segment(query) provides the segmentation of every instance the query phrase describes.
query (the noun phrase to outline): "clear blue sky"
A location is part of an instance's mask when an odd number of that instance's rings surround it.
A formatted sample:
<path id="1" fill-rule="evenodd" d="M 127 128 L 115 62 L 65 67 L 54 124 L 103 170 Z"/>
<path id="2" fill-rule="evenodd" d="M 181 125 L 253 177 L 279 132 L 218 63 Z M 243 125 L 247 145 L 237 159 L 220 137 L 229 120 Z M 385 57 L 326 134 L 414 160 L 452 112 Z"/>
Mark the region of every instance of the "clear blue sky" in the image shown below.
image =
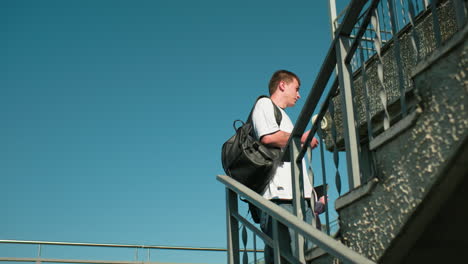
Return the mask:
<path id="1" fill-rule="evenodd" d="M 221 144 L 233 134 L 232 120 L 246 117 L 255 98 L 266 93 L 269 78 L 275 70 L 284 68 L 296 72 L 302 79 L 301 93 L 304 99 L 309 93 L 331 41 L 327 1 L 302 0 L 289 2 L 272 0 L 252 1 L 115 1 L 31 1 L 0 1 L 0 175 L 1 179 L 0 220 L 0 239 L 5 239 L 211 247 L 226 247 L 224 187 L 214 177 L 224 173 L 220 161 Z M 287 111 L 294 121 L 297 117 L 305 100 Z"/>

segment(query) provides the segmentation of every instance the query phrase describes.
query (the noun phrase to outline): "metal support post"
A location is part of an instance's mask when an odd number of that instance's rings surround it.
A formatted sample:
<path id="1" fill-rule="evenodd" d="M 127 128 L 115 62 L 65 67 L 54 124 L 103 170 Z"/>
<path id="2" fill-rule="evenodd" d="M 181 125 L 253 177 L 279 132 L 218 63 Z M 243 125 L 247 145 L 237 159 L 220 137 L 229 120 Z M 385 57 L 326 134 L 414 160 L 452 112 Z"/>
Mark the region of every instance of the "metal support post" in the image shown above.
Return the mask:
<path id="1" fill-rule="evenodd" d="M 463 0 L 452 0 L 452 4 L 455 12 L 457 24 L 458 26 L 458 30 L 462 30 L 465 24 L 466 24 L 467 16 L 467 8 Z"/>
<path id="2" fill-rule="evenodd" d="M 41 257 L 42 250 L 42 246 L 40 243 L 38 246 L 38 259 L 42 258 Z M 38 260 L 37 259 L 36 264 L 41 264 L 41 262 L 42 261 Z"/>
<path id="3" fill-rule="evenodd" d="M 293 189 L 293 202 L 294 214 L 300 219 L 304 220 L 304 214 L 303 214 L 305 207 L 304 199 L 303 172 L 302 159 L 298 162 L 296 158 L 297 157 L 301 148 L 301 144 L 300 137 L 296 137 L 291 140 L 292 145 L 290 146 L 291 164 L 292 187 Z M 296 252 L 293 252 L 300 262 L 305 262 L 304 249 L 304 238 L 295 231 L 295 237 L 290 239 L 294 239 L 293 243 L 295 243 Z"/>
<path id="4" fill-rule="evenodd" d="M 328 1 L 329 7 L 330 23 L 331 29 L 332 41 L 335 37 L 336 25 L 337 21 L 336 20 L 337 16 L 336 5 L 336 0 L 330 0 Z"/>
<path id="5" fill-rule="evenodd" d="M 338 70 L 339 75 L 340 91 L 342 98 L 342 106 L 344 138 L 345 142 L 347 163 L 347 170 L 350 189 L 357 187 L 361 184 L 360 176 L 359 145 L 358 135 L 356 127 L 356 121 L 354 108 L 352 84 L 352 72 L 350 66 L 345 61 L 347 54 L 349 39 L 343 36 L 339 36 L 339 39 L 336 43 L 336 50 Z"/>
<path id="6" fill-rule="evenodd" d="M 227 247 L 228 253 L 227 255 L 229 264 L 239 264 L 240 257 L 239 242 L 239 224 L 237 220 L 232 216 L 232 212 L 238 212 L 238 203 L 237 194 L 233 191 L 227 188 L 226 189 L 226 208 L 227 230 Z"/>
<path id="7" fill-rule="evenodd" d="M 279 235 L 279 222 L 277 221 L 273 218 L 271 218 L 272 220 L 272 226 L 274 246 L 273 248 L 274 256 L 274 263 L 276 264 L 280 264 L 281 262 L 280 247 L 280 243 L 281 241 Z"/>
<path id="8" fill-rule="evenodd" d="M 319 141 L 320 153 L 321 161 L 322 173 L 324 189 L 324 196 L 328 199 L 327 181 L 325 164 L 324 151 L 324 143 L 322 139 L 322 135 L 323 135 L 321 128 L 319 128 L 319 136 L 320 134 Z M 330 228 L 329 209 L 329 205 L 328 200 L 325 205 L 325 213 L 327 230 L 327 234 L 330 235 Z"/>
<path id="9" fill-rule="evenodd" d="M 436 48 L 440 48 L 442 39 L 441 35 L 439 21 L 438 16 L 437 5 L 439 1 L 437 0 L 431 0 L 431 7 L 433 22 L 433 28 L 436 45 Z"/>
<path id="10" fill-rule="evenodd" d="M 257 246 L 256 235 L 253 231 L 253 241 L 254 253 L 253 251 L 254 259 L 254 263 L 257 263 Z"/>
<path id="11" fill-rule="evenodd" d="M 405 93 L 406 91 L 404 84 L 403 67 L 401 60 L 399 39 L 397 35 L 398 31 L 397 24 L 396 13 L 393 12 L 395 8 L 392 0 L 388 0 L 389 9 L 390 13 L 390 18 L 392 30 L 392 34 L 394 37 L 394 43 L 393 52 L 397 71 L 399 88 L 400 92 L 400 100 L 402 116 L 405 117 L 407 114 L 406 97 Z M 415 32 L 416 28 L 413 28 L 413 32 Z"/>

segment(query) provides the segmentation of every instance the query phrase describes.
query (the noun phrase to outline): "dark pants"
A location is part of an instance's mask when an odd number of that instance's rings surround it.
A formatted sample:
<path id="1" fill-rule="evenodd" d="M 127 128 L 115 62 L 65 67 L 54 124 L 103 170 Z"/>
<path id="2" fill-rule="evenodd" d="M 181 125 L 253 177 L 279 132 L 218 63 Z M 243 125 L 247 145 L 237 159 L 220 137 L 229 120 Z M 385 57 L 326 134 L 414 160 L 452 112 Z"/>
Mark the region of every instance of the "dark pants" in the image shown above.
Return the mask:
<path id="1" fill-rule="evenodd" d="M 284 245 L 286 246 L 282 247 L 287 249 L 292 256 L 296 250 L 294 240 L 295 232 L 292 230 L 281 224 L 278 225 L 279 231 L 279 236 L 280 244 Z M 269 236 L 269 237 L 273 238 L 273 232 L 272 217 L 262 211 L 260 226 L 263 232 Z M 274 264 L 274 253 L 272 248 L 266 245 L 265 246 L 265 253 L 264 251 L 265 259 L 265 264 Z M 283 200 L 270 200 L 274 203 L 291 213 L 293 213 L 293 207 L 292 202 L 286 202 Z M 307 202 L 306 209 L 304 213 L 307 223 L 311 223 L 313 215 L 310 207 Z M 305 249 L 308 249 L 312 247 L 312 242 L 311 244 L 308 240 L 305 244 Z M 282 260 L 282 263 L 289 263 L 284 260 Z"/>

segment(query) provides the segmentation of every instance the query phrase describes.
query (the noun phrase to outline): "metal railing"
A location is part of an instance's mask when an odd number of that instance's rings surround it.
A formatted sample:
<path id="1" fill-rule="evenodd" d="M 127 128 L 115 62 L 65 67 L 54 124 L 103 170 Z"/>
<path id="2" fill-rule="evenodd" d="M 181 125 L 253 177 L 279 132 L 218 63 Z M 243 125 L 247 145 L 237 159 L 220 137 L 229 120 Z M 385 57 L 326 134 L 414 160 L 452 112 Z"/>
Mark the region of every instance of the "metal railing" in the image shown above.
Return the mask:
<path id="1" fill-rule="evenodd" d="M 467 8 L 464 0 L 429 1 L 407 0 L 353 0 L 338 19 L 334 19 L 334 1 L 330 0 L 330 8 L 332 15 L 334 37 L 324 61 L 291 134 L 285 153 L 292 162 L 293 203 L 295 215 L 291 214 L 225 175 L 216 177 L 226 186 L 227 229 L 228 241 L 228 263 L 239 263 L 239 223 L 243 224 L 243 242 L 245 247 L 245 229 L 247 227 L 275 251 L 275 263 L 281 263 L 280 256 L 292 263 L 305 263 L 304 252 L 298 249 L 295 256 L 289 255 L 278 240 L 278 225 L 284 225 L 296 231 L 295 244 L 300 245 L 305 237 L 330 254 L 346 262 L 353 263 L 374 263 L 367 257 L 363 256 L 323 233 L 302 220 L 303 199 L 299 181 L 303 172 L 301 164 L 313 137 L 318 135 L 320 142 L 327 141 L 328 148 L 333 154 L 333 163 L 336 169 L 335 180 L 337 191 L 341 195 L 341 174 L 338 169 L 339 165 L 339 152 L 345 151 L 347 169 L 346 174 L 350 190 L 360 186 L 362 181 L 375 177 L 376 173 L 373 163 L 373 151 L 381 145 L 390 134 L 385 132 L 394 124 L 414 117 L 412 105 L 408 103 L 408 93 L 411 89 L 412 68 L 439 47 L 454 33 L 441 30 L 439 9 L 443 4 L 452 6 L 443 10 L 453 12 L 456 25 L 445 30 L 459 30 L 466 26 Z M 274 237 L 268 237 L 247 220 L 238 214 L 238 196 L 245 198 L 273 218 Z M 308 138 L 301 147 L 300 139 L 316 112 Z M 430 30 L 418 28 L 421 20 L 430 21 Z M 323 182 L 326 183 L 323 161 L 323 144 L 320 144 Z M 355 87 L 358 78 L 360 83 L 360 91 Z M 245 264 L 248 256 L 243 254 Z M 361 98 L 357 98 L 356 92 L 360 93 Z M 403 52 L 407 59 L 403 60 Z"/>
<path id="2" fill-rule="evenodd" d="M 109 244 L 87 243 L 56 242 L 46 241 L 34 241 L 12 240 L 0 240 L 0 245 L 33 245 L 37 246 L 36 255 L 35 257 L 24 257 L 2 256 L 0 258 L 0 262 L 33 262 L 40 263 L 44 262 L 57 263 L 81 263 L 86 264 L 90 263 L 109 264 L 160 264 L 163 262 L 156 262 L 151 259 L 155 258 L 154 254 L 156 250 L 186 251 L 205 252 L 225 252 L 228 250 L 224 248 L 196 247 L 166 246 L 138 245 L 124 244 Z M 134 251 L 133 260 L 107 260 L 85 259 L 68 259 L 44 257 L 43 252 L 45 247 L 52 247 L 65 246 L 69 248 L 83 247 L 94 248 L 100 248 L 129 249 Z M 243 249 L 247 252 L 255 252 L 251 249 Z M 141 258 L 142 252 L 145 257 Z"/>
<path id="3" fill-rule="evenodd" d="M 282 208 L 261 196 L 228 176 L 218 175 L 217 179 L 226 186 L 226 192 L 228 232 L 227 231 L 228 241 L 228 263 L 240 263 L 239 260 L 239 222 L 247 227 L 263 240 L 266 244 L 274 249 L 276 261 L 279 261 L 280 255 L 292 263 L 301 263 L 297 258 L 288 254 L 286 250 L 281 247 L 279 239 L 277 239 L 279 235 L 277 225 L 282 224 L 292 229 L 328 252 L 346 261 L 353 263 L 375 263 L 353 251 L 334 239 L 305 222 L 301 219 L 291 214 Z M 268 237 L 261 231 L 238 213 L 238 194 L 242 194 L 243 197 L 266 213 L 272 216 L 274 220 L 273 229 L 273 238 Z M 244 254 L 244 260 L 246 255 Z"/>

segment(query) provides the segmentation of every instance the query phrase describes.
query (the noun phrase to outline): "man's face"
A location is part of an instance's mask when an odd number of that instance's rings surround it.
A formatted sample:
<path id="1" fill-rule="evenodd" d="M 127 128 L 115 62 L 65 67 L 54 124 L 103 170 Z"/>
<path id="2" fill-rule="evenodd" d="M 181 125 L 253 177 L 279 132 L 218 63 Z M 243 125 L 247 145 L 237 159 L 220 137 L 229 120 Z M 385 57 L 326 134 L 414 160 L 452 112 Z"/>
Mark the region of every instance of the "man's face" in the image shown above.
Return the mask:
<path id="1" fill-rule="evenodd" d="M 291 107 L 295 105 L 297 101 L 300 97 L 299 90 L 299 86 L 298 82 L 294 77 L 293 81 L 288 83 L 284 81 L 282 81 L 283 89 L 283 95 L 286 100 L 287 106 L 285 107 Z"/>

